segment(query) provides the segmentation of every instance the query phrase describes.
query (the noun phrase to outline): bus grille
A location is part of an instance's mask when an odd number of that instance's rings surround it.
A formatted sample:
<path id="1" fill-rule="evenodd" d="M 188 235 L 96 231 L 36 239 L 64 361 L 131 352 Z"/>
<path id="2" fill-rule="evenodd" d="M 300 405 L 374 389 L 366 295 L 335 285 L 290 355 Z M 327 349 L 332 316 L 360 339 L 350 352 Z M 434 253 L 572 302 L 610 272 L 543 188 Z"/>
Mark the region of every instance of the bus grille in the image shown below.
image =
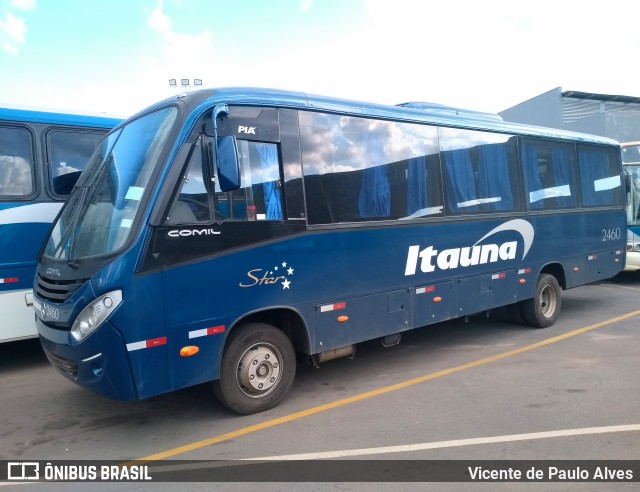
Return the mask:
<path id="1" fill-rule="evenodd" d="M 47 351 L 45 351 L 46 356 L 52 365 L 64 375 L 74 380 L 77 376 L 78 370 L 78 364 L 73 361 L 53 354 Z"/>
<path id="2" fill-rule="evenodd" d="M 67 281 L 56 280 L 47 278 L 37 273 L 37 278 L 36 291 L 38 296 L 47 301 L 55 303 L 62 303 L 68 299 L 79 287 L 87 281 L 86 279 L 82 279 Z"/>

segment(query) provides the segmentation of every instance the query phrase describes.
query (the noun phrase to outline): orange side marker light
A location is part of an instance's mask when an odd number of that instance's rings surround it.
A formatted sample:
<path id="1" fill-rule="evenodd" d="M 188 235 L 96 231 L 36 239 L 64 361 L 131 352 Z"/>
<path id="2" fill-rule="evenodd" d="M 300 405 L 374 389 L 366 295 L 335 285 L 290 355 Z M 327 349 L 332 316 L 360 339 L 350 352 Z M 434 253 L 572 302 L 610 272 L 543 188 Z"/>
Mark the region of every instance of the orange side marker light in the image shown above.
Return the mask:
<path id="1" fill-rule="evenodd" d="M 199 347 L 195 346 L 184 346 L 180 351 L 180 356 L 183 357 L 189 357 L 194 355 L 198 353 L 199 351 Z"/>

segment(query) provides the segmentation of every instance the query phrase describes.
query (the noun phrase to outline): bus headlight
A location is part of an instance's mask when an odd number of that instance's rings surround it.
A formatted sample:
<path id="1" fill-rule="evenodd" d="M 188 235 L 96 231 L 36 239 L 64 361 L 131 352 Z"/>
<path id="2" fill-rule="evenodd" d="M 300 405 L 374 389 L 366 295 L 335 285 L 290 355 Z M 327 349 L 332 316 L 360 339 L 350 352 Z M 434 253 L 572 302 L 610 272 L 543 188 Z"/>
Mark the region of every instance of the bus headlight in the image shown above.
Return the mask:
<path id="1" fill-rule="evenodd" d="M 79 342 L 85 338 L 98 328 L 110 315 L 122 301 L 122 290 L 114 290 L 99 297 L 83 309 L 75 320 L 71 330 L 71 335 Z"/>

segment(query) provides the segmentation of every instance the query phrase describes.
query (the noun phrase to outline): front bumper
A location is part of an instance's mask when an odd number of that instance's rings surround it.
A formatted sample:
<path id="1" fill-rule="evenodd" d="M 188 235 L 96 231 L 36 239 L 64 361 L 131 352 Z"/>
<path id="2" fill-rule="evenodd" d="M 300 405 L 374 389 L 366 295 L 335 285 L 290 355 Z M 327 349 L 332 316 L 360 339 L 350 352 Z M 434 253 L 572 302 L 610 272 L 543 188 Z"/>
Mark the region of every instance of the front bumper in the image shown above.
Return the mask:
<path id="1" fill-rule="evenodd" d="M 68 330 L 52 328 L 36 317 L 36 324 L 42 346 L 47 357 L 52 365 L 64 376 L 87 390 L 118 400 L 137 400 L 138 396 L 129 366 L 129 361 L 125 343 L 121 336 L 107 321 L 95 332 L 80 343 L 76 342 Z"/>
<path id="2" fill-rule="evenodd" d="M 627 251 L 626 256 L 626 261 L 624 271 L 635 271 L 640 270 L 640 252 L 632 251 Z"/>

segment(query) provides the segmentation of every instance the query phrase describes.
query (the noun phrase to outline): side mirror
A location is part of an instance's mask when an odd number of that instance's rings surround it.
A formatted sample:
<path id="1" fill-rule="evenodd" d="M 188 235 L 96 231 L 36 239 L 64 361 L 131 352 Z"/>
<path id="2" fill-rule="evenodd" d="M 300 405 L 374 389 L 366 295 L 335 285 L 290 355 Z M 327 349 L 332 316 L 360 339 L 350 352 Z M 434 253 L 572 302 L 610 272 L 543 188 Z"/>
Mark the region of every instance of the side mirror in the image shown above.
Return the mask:
<path id="1" fill-rule="evenodd" d="M 237 152 L 236 140 L 234 136 L 225 136 L 216 139 L 215 148 L 215 158 L 220 189 L 224 192 L 232 191 L 240 188 L 241 184 L 241 180 L 238 155 Z"/>

